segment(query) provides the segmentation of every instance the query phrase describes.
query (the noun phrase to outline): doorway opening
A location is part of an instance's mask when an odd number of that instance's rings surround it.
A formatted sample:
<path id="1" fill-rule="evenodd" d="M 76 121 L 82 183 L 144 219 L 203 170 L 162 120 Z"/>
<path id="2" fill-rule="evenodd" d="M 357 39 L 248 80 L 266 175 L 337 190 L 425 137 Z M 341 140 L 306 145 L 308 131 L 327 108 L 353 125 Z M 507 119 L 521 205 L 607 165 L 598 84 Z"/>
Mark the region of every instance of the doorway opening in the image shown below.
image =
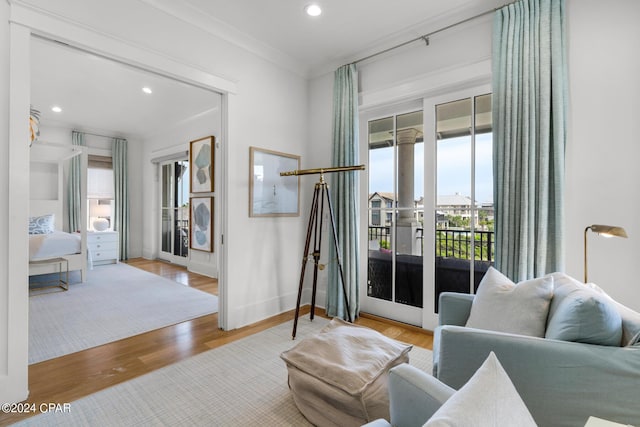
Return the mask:
<path id="1" fill-rule="evenodd" d="M 189 244 L 189 161 L 185 159 L 161 163 L 160 206 L 160 241 L 159 258 L 168 261 L 181 265 L 186 266 Z"/>

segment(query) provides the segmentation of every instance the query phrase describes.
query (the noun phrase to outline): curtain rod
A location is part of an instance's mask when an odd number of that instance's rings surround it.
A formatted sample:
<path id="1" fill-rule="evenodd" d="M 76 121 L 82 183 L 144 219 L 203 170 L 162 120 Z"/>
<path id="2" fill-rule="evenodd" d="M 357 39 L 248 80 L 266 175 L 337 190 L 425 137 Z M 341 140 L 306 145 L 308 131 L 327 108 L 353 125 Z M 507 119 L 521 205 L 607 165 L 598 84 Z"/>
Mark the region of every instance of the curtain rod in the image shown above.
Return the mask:
<path id="1" fill-rule="evenodd" d="M 364 61 L 415 42 L 421 40 L 425 42 L 428 47 L 429 43 L 429 37 L 454 27 L 468 22 L 492 13 L 511 3 L 509 3 L 498 8 L 494 8 L 452 24 L 423 35 L 388 48 L 351 62 L 349 65 L 353 64 L 357 64 Z"/>
<path id="2" fill-rule="evenodd" d="M 106 138 L 113 139 L 125 139 L 127 138 L 116 136 L 111 136 L 105 135 L 89 132 L 73 129 L 73 131 L 88 135 L 92 135 L 93 136 Z"/>

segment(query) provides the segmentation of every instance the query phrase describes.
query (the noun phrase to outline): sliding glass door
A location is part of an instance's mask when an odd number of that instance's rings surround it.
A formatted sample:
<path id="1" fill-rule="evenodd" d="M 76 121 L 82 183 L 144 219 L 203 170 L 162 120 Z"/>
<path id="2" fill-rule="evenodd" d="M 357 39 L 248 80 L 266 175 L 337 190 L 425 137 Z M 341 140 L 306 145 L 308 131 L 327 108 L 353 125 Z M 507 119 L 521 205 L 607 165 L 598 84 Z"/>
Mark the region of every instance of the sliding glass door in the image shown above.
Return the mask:
<path id="1" fill-rule="evenodd" d="M 161 226 L 160 233 L 160 249 L 159 258 L 182 265 L 186 265 L 189 245 L 189 160 L 178 160 L 160 164 L 161 174 L 160 222 Z"/>

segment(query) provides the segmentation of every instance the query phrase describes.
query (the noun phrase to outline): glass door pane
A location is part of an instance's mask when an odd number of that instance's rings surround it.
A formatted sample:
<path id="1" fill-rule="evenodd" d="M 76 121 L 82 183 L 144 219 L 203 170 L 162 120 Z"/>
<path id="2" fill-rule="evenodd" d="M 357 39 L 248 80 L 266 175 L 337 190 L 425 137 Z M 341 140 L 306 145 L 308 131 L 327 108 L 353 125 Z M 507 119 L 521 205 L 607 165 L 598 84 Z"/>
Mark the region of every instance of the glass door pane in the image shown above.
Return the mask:
<path id="1" fill-rule="evenodd" d="M 175 190 L 176 194 L 175 213 L 175 219 L 174 238 L 175 240 L 173 254 L 179 256 L 186 257 L 188 253 L 189 233 L 189 161 L 175 162 L 176 189 Z"/>
<path id="2" fill-rule="evenodd" d="M 172 226 L 171 228 L 172 217 L 170 209 L 171 205 L 172 173 L 170 164 L 162 165 L 161 202 L 161 252 L 171 253 L 172 244 L 171 246 Z"/>
<path id="3" fill-rule="evenodd" d="M 435 292 L 436 312 L 439 294 L 444 291 L 473 293 L 493 259 L 493 194 L 491 115 L 491 93 L 440 104 L 435 106 L 436 122 L 436 159 L 437 178 L 435 224 Z"/>
<path id="4" fill-rule="evenodd" d="M 422 267 L 423 263 L 422 228 L 424 168 L 423 126 L 423 111 L 415 111 L 370 121 L 368 130 L 369 164 L 368 284 L 367 295 L 371 297 L 417 307 L 422 307 L 422 294 L 423 284 Z"/>
<path id="5" fill-rule="evenodd" d="M 184 258 L 188 255 L 189 223 L 189 162 L 185 160 L 167 163 L 162 165 L 161 201 L 161 257 L 173 262 L 184 263 Z"/>
<path id="6" fill-rule="evenodd" d="M 423 120 L 422 110 L 396 116 L 397 187 L 396 191 L 398 203 L 398 208 L 396 216 L 395 233 L 395 302 L 416 307 L 423 307 L 423 270 L 422 225 L 419 219 L 420 213 L 418 206 L 423 203 L 424 163 Z"/>
<path id="7" fill-rule="evenodd" d="M 493 178 L 493 146 L 492 123 L 492 94 L 485 94 L 474 98 L 475 103 L 474 110 L 475 115 L 474 126 L 475 133 L 474 168 L 475 173 L 474 186 L 474 191 L 477 209 L 474 238 L 475 247 L 474 252 L 474 271 L 473 282 L 475 291 L 484 275 L 490 266 L 494 265 L 494 252 L 495 248 L 494 229 Z"/>
<path id="8" fill-rule="evenodd" d="M 394 117 L 388 117 L 369 122 L 369 220 L 368 235 L 369 247 L 367 296 L 392 301 L 393 264 L 391 231 L 395 196 L 395 189 Z"/>

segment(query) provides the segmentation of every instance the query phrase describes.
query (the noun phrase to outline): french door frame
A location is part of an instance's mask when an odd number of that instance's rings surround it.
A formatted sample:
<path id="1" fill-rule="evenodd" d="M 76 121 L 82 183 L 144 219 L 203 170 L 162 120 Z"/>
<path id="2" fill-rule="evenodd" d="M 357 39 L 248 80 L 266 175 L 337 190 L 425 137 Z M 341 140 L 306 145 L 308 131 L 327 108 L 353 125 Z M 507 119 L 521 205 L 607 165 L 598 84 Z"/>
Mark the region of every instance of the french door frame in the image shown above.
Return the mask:
<path id="1" fill-rule="evenodd" d="M 422 327 L 433 331 L 438 325 L 438 316 L 435 312 L 435 295 L 436 291 L 435 276 L 435 247 L 436 225 L 435 213 L 437 205 L 437 151 L 436 128 L 436 106 L 442 104 L 466 98 L 473 98 L 493 92 L 490 84 L 483 84 L 459 90 L 453 90 L 442 95 L 423 98 L 423 110 L 424 114 L 423 123 L 424 128 L 425 178 L 424 221 L 424 263 L 423 276 L 424 280 L 423 297 Z M 472 187 L 475 179 L 472 169 Z M 473 286 L 470 285 L 470 291 L 473 292 Z"/>
<path id="2" fill-rule="evenodd" d="M 421 308 L 368 296 L 368 235 L 369 213 L 368 199 L 369 185 L 369 145 L 368 140 L 369 132 L 368 125 L 370 121 L 387 117 L 400 115 L 421 110 L 423 106 L 422 100 L 417 100 L 395 105 L 382 107 L 363 112 L 360 116 L 359 132 L 360 136 L 360 158 L 365 159 L 366 172 L 360 181 L 361 206 L 360 213 L 361 234 L 360 249 L 361 256 L 360 269 L 360 277 L 364 278 L 360 284 L 360 307 L 361 311 L 421 327 L 423 315 Z M 395 246 L 395 232 L 391 231 L 392 251 Z M 391 229 L 395 230 L 396 220 L 395 215 L 392 215 L 392 222 Z M 394 170 L 394 188 L 396 188 L 397 174 Z M 394 156 L 394 164 L 398 164 L 395 160 L 396 153 Z M 394 207 L 394 211 L 399 210 Z M 392 295 L 396 294 L 392 290 Z"/>
<path id="3" fill-rule="evenodd" d="M 176 162 L 184 162 L 189 163 L 189 159 L 185 157 L 184 159 L 174 159 L 162 162 L 158 165 L 159 169 L 160 182 L 159 189 L 159 200 L 158 198 L 160 217 L 158 231 L 159 240 L 158 253 L 159 258 L 181 266 L 187 266 L 189 257 L 189 246 L 187 243 L 187 256 L 176 255 L 174 247 L 176 240 L 176 225 L 175 213 L 176 207 L 174 198 L 176 182 L 175 171 L 175 167 L 172 167 L 171 188 L 170 194 L 171 196 L 170 207 L 163 206 L 163 192 L 164 188 L 163 173 L 163 168 L 168 165 L 174 166 Z M 171 220 L 171 252 L 163 251 L 163 215 L 165 210 L 170 211 Z M 187 199 L 189 199 L 189 192 L 187 192 Z M 189 221 L 189 216 L 187 216 L 187 221 Z"/>
<path id="4" fill-rule="evenodd" d="M 367 296 L 368 258 L 368 232 L 369 216 L 368 195 L 369 172 L 367 168 L 366 178 L 360 180 L 361 207 L 360 221 L 362 225 L 360 246 L 361 250 L 360 275 L 363 279 L 360 285 L 360 306 L 362 311 L 414 325 L 433 331 L 438 325 L 438 316 L 435 312 L 435 249 L 436 223 L 435 214 L 437 202 L 437 155 L 435 106 L 464 98 L 473 98 L 491 92 L 491 84 L 485 83 L 461 89 L 453 89 L 442 95 L 421 97 L 413 101 L 368 109 L 360 114 L 360 158 L 365 160 L 367 167 L 369 157 L 368 123 L 373 120 L 402 114 L 422 109 L 423 113 L 424 145 L 424 184 L 423 239 L 423 309 Z"/>

